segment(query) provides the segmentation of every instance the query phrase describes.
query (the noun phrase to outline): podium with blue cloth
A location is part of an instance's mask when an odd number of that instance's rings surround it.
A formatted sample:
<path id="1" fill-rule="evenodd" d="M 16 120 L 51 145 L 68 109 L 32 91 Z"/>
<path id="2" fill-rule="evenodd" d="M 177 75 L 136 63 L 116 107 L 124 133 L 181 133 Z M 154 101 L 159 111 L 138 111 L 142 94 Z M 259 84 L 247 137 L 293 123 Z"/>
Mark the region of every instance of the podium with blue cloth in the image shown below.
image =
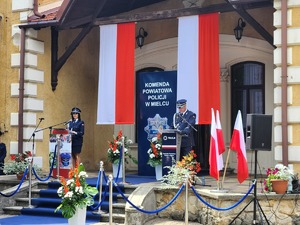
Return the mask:
<path id="1" fill-rule="evenodd" d="M 51 134 L 50 135 L 49 150 L 50 148 L 49 159 L 50 167 L 52 166 L 52 162 L 54 157 L 55 157 L 52 176 L 55 178 L 59 178 L 61 176 L 65 178 L 68 178 L 68 174 L 71 167 L 72 169 L 71 147 L 72 138 L 71 135 L 67 129 L 61 128 L 56 128 L 58 129 L 53 129 Z M 56 155 L 54 155 L 55 149 L 56 151 Z"/>

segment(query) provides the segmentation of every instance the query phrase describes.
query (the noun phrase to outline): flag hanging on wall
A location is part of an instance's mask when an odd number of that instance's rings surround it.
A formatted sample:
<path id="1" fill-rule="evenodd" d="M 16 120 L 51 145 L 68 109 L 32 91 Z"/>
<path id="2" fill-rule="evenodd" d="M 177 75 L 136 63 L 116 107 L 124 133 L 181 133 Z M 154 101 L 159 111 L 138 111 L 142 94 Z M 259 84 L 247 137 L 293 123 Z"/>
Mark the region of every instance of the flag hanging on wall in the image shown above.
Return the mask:
<path id="1" fill-rule="evenodd" d="M 235 150 L 237 153 L 237 159 L 238 165 L 237 172 L 238 180 L 241 184 L 248 176 L 248 168 L 246 152 L 244 135 L 242 118 L 241 113 L 239 109 L 235 123 L 233 132 L 230 144 L 230 148 L 231 150 Z"/>
<path id="2" fill-rule="evenodd" d="M 127 23 L 125 24 L 108 25 L 100 26 L 100 44 L 99 67 L 98 101 L 97 112 L 97 124 L 134 124 L 134 61 L 135 39 L 135 23 Z"/>
<path id="3" fill-rule="evenodd" d="M 213 14 L 208 14 L 196 16 L 180 17 L 178 25 L 178 67 L 177 90 L 177 99 L 187 99 L 188 104 L 188 108 L 197 114 L 197 124 L 211 124 L 211 108 L 220 109 L 220 94 L 219 49 L 219 17 L 218 13 L 211 13 Z"/>

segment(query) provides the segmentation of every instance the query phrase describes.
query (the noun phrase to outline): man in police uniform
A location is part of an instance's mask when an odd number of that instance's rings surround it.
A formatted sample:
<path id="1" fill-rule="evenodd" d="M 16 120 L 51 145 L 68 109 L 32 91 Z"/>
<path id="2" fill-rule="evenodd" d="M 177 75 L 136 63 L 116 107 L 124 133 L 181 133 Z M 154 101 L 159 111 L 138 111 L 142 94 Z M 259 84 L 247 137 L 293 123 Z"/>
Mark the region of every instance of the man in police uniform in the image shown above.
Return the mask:
<path id="1" fill-rule="evenodd" d="M 180 156 L 180 160 L 181 160 L 183 156 L 187 155 L 192 149 L 195 144 L 194 138 L 194 134 L 193 130 L 195 129 L 194 127 L 196 120 L 196 114 L 189 110 L 187 110 L 187 105 L 186 107 L 187 100 L 185 99 L 181 99 L 176 102 L 176 106 L 178 109 L 178 113 L 175 113 L 173 119 L 173 125 L 176 130 L 177 133 L 181 135 Z"/>

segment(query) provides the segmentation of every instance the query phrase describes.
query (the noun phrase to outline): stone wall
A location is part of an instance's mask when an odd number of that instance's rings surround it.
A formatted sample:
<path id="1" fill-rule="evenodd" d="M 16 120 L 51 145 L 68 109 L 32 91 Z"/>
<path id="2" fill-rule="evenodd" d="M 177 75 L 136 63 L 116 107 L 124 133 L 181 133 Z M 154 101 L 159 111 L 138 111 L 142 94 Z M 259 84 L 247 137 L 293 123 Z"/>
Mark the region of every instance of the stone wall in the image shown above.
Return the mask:
<path id="1" fill-rule="evenodd" d="M 254 204 L 252 193 L 237 206 L 229 210 L 217 210 L 204 204 L 194 193 L 190 188 L 188 194 L 189 217 L 189 221 L 193 221 L 208 225 L 227 225 L 233 222 L 232 224 L 242 224 L 246 225 L 253 224 L 253 220 L 258 224 L 264 216 L 258 209 L 258 205 L 256 211 L 256 216 L 253 212 Z M 299 195 L 293 194 L 280 195 L 276 194 L 266 194 L 258 193 L 257 200 L 270 224 L 283 225 L 287 225 L 298 224 L 300 220 L 300 206 L 298 200 Z M 139 187 L 131 196 L 131 201 L 138 207 L 148 211 L 154 211 L 167 205 L 178 192 L 179 188 L 153 187 Z M 205 189 L 200 189 L 196 191 L 206 203 L 218 209 L 225 209 L 230 208 L 242 198 L 244 194 L 215 192 Z M 184 190 L 171 205 L 157 214 L 156 216 L 162 218 L 167 218 L 181 221 L 185 221 L 185 204 L 186 206 L 185 190 Z M 125 224 L 136 225 L 140 225 L 153 218 L 153 214 L 142 213 L 134 209 L 127 203 L 126 210 L 126 219 Z M 267 224 L 264 218 L 264 224 Z"/>

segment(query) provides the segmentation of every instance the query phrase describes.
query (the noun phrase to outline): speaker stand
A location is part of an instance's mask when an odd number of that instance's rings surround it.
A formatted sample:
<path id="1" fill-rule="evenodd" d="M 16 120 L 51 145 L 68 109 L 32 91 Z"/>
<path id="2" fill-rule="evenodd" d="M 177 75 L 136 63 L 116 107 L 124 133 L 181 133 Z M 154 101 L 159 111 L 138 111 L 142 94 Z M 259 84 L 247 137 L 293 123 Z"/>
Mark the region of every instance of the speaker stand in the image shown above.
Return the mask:
<path id="1" fill-rule="evenodd" d="M 233 224 L 233 223 L 239 216 L 252 202 L 254 203 L 253 208 L 253 219 L 252 224 L 259 224 L 256 220 L 256 211 L 258 206 L 259 210 L 264 217 L 267 224 L 270 225 L 268 220 L 267 220 L 266 216 L 261 207 L 257 198 L 257 150 L 253 150 L 255 151 L 255 170 L 254 177 L 255 181 L 254 188 L 254 195 L 252 199 L 250 201 L 238 214 L 231 222 L 230 225 Z"/>

